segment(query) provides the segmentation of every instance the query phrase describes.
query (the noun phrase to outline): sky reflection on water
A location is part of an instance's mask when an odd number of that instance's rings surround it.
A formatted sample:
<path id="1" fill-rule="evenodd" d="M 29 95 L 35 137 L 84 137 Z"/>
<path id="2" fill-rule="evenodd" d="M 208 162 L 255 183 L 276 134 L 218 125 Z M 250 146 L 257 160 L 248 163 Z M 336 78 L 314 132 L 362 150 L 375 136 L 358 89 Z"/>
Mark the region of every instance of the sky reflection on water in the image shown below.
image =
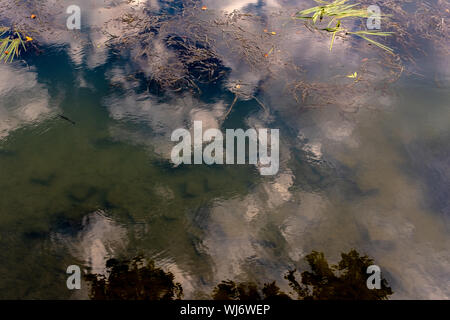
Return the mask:
<path id="1" fill-rule="evenodd" d="M 278 49 L 271 59 L 271 68 L 252 68 L 220 41 L 218 50 L 229 73 L 223 82 L 201 95 L 189 92 L 164 96 L 152 94 L 143 83 L 141 72 L 147 76 L 169 61 L 172 53 L 157 39 L 154 44 L 160 60 L 135 61 L 127 55 L 116 57 L 105 46 L 104 26 L 111 33 L 120 32 L 120 28 L 108 22 L 131 8 L 137 11 L 145 5 L 143 1 L 113 5 L 107 1 L 73 1 L 88 8 L 83 20 L 89 27 L 74 35 L 63 28 L 64 12 L 52 1 L 41 1 L 42 10 L 55 10 L 50 19 L 58 25 L 52 34 L 42 32 L 43 54 L 29 59 L 29 67 L 19 61 L 0 67 L 0 204 L 0 298 L 86 298 L 85 290 L 72 295 L 65 287 L 65 266 L 78 263 L 98 273 L 105 272 L 105 261 L 111 257 L 129 257 L 142 252 L 173 273 L 184 288 L 186 298 L 196 298 L 224 279 L 265 281 L 278 280 L 283 288 L 282 276 L 290 267 L 305 267 L 303 257 L 312 250 L 323 251 L 334 263 L 342 252 L 354 248 L 375 258 L 395 292 L 394 298 L 450 298 L 450 248 L 449 223 L 450 211 L 449 81 L 448 56 L 434 54 L 421 62 L 430 73 L 420 76 L 409 74 L 396 83 L 388 84 L 389 70 L 373 62 L 369 82 L 354 83 L 345 76 L 361 66 L 363 59 L 373 59 L 380 53 L 375 49 L 356 51 L 351 41 L 337 41 L 331 53 L 328 40 L 295 24 L 288 24 L 274 12 L 302 6 L 304 1 L 272 1 L 205 1 L 212 19 L 236 9 L 256 13 L 261 19 L 243 21 L 242 25 L 251 37 L 266 28 L 277 31 L 277 37 L 266 38 Z M 172 131 L 181 127 L 190 128 L 194 120 L 202 120 L 209 128 L 264 127 L 281 129 L 279 173 L 273 177 L 261 177 L 253 166 L 193 167 L 172 168 L 169 163 Z M 301 66 L 310 81 L 324 83 L 335 91 L 316 95 L 301 107 L 287 88 L 299 77 L 284 61 Z M 228 120 L 222 119 L 233 99 L 230 89 L 241 82 L 245 91 Z M 270 108 L 270 115 L 262 111 L 252 95 L 256 95 Z M 163 10 L 164 2 L 148 1 L 151 10 Z M 184 24 L 170 26 L 170 33 L 183 33 Z M 60 113 L 77 122 L 74 126 L 59 117 Z M 413 64 L 405 66 L 410 72 L 419 72 Z"/>

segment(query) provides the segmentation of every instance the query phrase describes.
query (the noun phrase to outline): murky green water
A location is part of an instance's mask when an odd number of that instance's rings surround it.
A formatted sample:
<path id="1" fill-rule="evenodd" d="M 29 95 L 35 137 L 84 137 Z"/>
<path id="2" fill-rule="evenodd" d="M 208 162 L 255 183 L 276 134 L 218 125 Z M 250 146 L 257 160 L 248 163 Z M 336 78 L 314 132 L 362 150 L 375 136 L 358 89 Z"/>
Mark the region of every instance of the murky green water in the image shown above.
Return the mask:
<path id="1" fill-rule="evenodd" d="M 405 76 L 391 85 L 383 79 L 383 70 L 376 70 L 379 77 L 368 90 L 362 81 L 349 91 L 340 89 L 331 95 L 340 101 L 316 107 L 299 107 L 287 89 L 286 81 L 296 79 L 280 70 L 277 78 L 236 63 L 234 53 L 225 51 L 225 65 L 232 70 L 228 79 L 250 83 L 255 93 L 271 111 L 266 115 L 255 99 L 241 99 L 225 122 L 222 118 L 234 97 L 223 84 L 204 88 L 201 94 L 186 93 L 163 96 L 152 93 L 130 61 L 115 55 L 99 44 L 101 38 L 90 29 L 85 31 L 88 39 L 46 44 L 41 55 L 28 55 L 27 65 L 19 61 L 0 67 L 0 298 L 87 298 L 87 291 L 71 292 L 66 287 L 66 266 L 76 264 L 97 273 L 104 272 L 105 261 L 111 257 L 131 257 L 143 253 L 174 274 L 184 286 L 186 298 L 197 298 L 223 279 L 266 281 L 270 279 L 281 281 L 288 268 L 305 266 L 302 258 L 312 250 L 322 251 L 335 262 L 343 251 L 355 248 L 374 257 L 392 286 L 397 298 L 449 298 L 450 122 L 448 57 L 435 53 L 420 62 L 429 73 Z M 191 127 L 193 120 L 202 120 L 211 127 L 228 128 L 268 127 L 280 129 L 280 172 L 274 177 L 263 177 L 252 165 L 184 166 L 174 168 L 170 162 L 171 132 L 179 127 Z M 333 52 L 328 52 L 328 42 L 315 43 L 311 34 L 302 28 L 302 34 L 293 36 L 278 45 L 281 52 L 290 52 L 293 59 L 308 71 L 308 76 L 334 83 L 331 76 L 340 76 L 351 85 L 353 80 L 346 78 L 369 54 L 353 51 L 338 42 Z M 253 7 L 249 3 L 224 4 L 219 1 L 207 3 L 209 9 L 222 9 L 232 5 L 250 12 L 266 12 L 266 5 Z M 102 17 L 122 8 L 95 3 L 80 3 L 90 7 L 88 21 L 92 25 L 96 9 Z M 281 34 L 283 22 L 267 14 L 267 23 Z M 302 1 L 289 2 L 290 6 L 302 5 Z"/>

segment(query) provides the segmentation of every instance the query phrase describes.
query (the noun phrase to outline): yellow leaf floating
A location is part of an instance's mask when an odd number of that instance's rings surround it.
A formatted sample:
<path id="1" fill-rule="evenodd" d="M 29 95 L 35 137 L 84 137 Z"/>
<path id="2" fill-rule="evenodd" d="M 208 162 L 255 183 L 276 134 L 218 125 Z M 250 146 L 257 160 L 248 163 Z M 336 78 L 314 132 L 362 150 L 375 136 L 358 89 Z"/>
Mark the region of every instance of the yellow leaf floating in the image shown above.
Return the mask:
<path id="1" fill-rule="evenodd" d="M 356 79 L 358 76 L 357 72 L 352 73 L 354 74 L 348 75 L 346 76 L 349 78 L 351 78 Z"/>
<path id="2" fill-rule="evenodd" d="M 274 47 L 273 47 L 269 50 L 270 51 L 263 56 L 268 57 L 271 53 L 272 55 L 272 53 L 274 49 Z"/>

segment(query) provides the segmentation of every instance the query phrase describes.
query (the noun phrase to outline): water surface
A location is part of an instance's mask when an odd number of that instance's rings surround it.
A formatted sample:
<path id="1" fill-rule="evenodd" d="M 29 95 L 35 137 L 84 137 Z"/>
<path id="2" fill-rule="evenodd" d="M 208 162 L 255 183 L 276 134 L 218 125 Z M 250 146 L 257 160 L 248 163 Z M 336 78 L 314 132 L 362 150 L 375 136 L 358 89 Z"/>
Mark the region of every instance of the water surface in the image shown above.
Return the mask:
<path id="1" fill-rule="evenodd" d="M 144 61 L 134 60 L 131 52 L 118 54 L 105 46 L 104 23 L 130 9 L 141 10 L 145 1 L 128 4 L 99 1 L 77 1 L 84 11 L 82 32 L 70 32 L 64 29 L 65 12 L 50 1 L 40 1 L 41 5 L 29 4 L 20 8 L 26 16 L 30 10 L 56 11 L 48 17 L 54 30 L 39 33 L 41 54 L 29 52 L 24 60 L 0 66 L 0 298 L 87 298 L 86 289 L 74 293 L 66 289 L 66 267 L 75 263 L 94 273 L 105 273 L 105 260 L 112 257 L 127 258 L 143 253 L 165 269 L 172 271 L 185 288 L 185 298 L 200 298 L 223 279 L 264 281 L 277 280 L 284 289 L 283 275 L 289 268 L 305 268 L 304 256 L 313 250 L 322 251 L 335 263 L 340 253 L 354 248 L 373 257 L 381 267 L 397 298 L 448 298 L 450 294 L 449 244 L 450 186 L 450 110 L 448 55 L 429 49 L 429 56 L 417 55 L 419 66 L 403 62 L 407 72 L 398 81 L 390 82 L 391 72 L 376 61 L 386 55 L 362 42 L 356 51 L 352 41 L 338 41 L 330 53 L 328 38 L 310 32 L 299 24 L 289 24 L 278 12 L 305 8 L 305 1 L 206 1 L 208 12 L 198 11 L 199 19 L 211 20 L 235 9 L 255 15 L 259 19 L 237 20 L 246 28 L 243 36 L 265 35 L 264 29 L 276 30 L 277 36 L 267 36 L 263 50 L 275 49 L 269 58 L 269 68 L 255 68 L 222 40 L 217 46 L 227 75 L 219 82 L 201 87 L 201 92 L 193 90 L 176 93 L 155 92 L 146 81 L 172 52 L 157 42 L 153 43 L 155 55 Z M 272 177 L 263 177 L 252 165 L 198 166 L 174 166 L 170 163 L 171 133 L 178 128 L 191 128 L 195 119 L 213 128 L 280 128 L 280 172 Z M 286 65 L 287 61 L 301 67 L 302 79 L 323 84 L 298 104 L 293 94 L 292 84 L 299 80 L 299 74 Z M 242 83 L 242 93 L 230 116 L 224 121 L 224 116 L 234 97 L 235 83 Z M 362 67 L 368 61 L 366 78 L 356 83 L 345 76 Z M 149 1 L 146 5 L 156 12 L 168 10 L 165 1 Z M 14 20 L 6 8 L 11 2 L 3 0 L 0 21 Z M 169 25 L 168 32 L 182 36 L 185 25 Z M 254 97 L 258 97 L 271 112 L 265 113 Z M 218 36 L 220 30 L 210 30 L 210 38 Z M 167 12 L 177 15 L 181 6 Z"/>

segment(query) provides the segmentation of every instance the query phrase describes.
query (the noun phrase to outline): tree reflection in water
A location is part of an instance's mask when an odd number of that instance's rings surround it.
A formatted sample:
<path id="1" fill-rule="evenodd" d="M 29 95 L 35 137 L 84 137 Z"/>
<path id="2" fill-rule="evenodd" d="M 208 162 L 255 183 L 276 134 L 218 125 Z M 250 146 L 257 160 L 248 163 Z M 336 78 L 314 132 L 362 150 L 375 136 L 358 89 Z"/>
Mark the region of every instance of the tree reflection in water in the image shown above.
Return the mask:
<path id="1" fill-rule="evenodd" d="M 239 283 L 229 280 L 224 280 L 214 288 L 211 295 L 213 300 L 289 300 L 292 296 L 299 300 L 386 300 L 394 293 L 389 286 L 386 279 L 382 278 L 381 289 L 368 289 L 366 282 L 369 275 L 366 272 L 368 267 L 374 264 L 374 260 L 366 256 L 361 256 L 356 250 L 352 250 L 348 253 L 342 253 L 340 262 L 336 265 L 329 265 L 323 253 L 315 251 L 306 256 L 306 260 L 309 265 L 310 271 L 303 271 L 299 281 L 296 277 L 297 270 L 289 270 L 285 276 L 293 292 L 289 295 L 280 290 L 275 281 L 266 283 L 261 287 L 252 282 L 243 282 Z M 90 284 L 90 298 L 96 300 L 169 300 L 180 299 L 184 296 L 181 284 L 174 282 L 174 275 L 155 266 L 154 261 L 146 261 L 142 255 L 130 260 L 121 261 L 114 259 L 107 260 L 108 276 L 93 274 L 86 275 L 86 279 Z"/>

